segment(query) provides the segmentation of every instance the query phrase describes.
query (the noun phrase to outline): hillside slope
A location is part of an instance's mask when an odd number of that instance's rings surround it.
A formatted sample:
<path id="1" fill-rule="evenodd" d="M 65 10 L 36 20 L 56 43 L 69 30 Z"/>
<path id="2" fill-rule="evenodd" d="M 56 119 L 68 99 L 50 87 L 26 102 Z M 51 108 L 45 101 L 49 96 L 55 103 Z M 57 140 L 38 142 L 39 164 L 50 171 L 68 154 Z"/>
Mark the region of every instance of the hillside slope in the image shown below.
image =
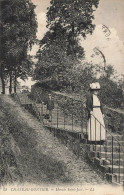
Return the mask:
<path id="1" fill-rule="evenodd" d="M 1 147 L 1 154 L 2 158 L 1 162 L 1 182 L 6 183 L 11 182 L 17 182 L 25 184 L 30 183 L 39 185 L 44 184 L 54 184 L 58 185 L 63 184 L 104 184 L 105 182 L 84 162 L 80 159 L 77 159 L 75 155 L 65 146 L 59 143 L 58 139 L 54 137 L 51 133 L 42 127 L 41 123 L 17 103 L 14 102 L 10 96 L 0 95 L 0 117 Z M 2 165 L 6 162 L 6 166 Z"/>

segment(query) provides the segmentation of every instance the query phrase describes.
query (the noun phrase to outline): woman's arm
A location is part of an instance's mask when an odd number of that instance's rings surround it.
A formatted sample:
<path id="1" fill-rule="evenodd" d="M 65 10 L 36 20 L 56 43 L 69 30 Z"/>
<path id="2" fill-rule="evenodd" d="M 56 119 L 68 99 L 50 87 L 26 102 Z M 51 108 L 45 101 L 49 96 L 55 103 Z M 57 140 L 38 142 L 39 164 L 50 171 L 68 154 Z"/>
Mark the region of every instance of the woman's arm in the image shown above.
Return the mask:
<path id="1" fill-rule="evenodd" d="M 93 111 L 93 98 L 90 94 L 87 98 L 86 104 L 87 112 L 88 110 L 88 114 L 90 117 L 90 112 Z"/>

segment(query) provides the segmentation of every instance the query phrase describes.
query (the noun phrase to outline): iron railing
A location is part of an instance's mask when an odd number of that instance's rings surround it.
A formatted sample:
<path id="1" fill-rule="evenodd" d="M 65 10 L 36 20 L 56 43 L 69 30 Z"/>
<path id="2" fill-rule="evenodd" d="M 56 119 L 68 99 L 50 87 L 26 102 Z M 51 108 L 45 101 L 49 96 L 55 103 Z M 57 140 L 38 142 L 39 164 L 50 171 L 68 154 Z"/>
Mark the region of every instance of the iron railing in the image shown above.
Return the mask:
<path id="1" fill-rule="evenodd" d="M 87 139 L 87 144 L 92 145 L 93 145 L 95 156 L 101 160 L 104 166 L 105 170 L 105 174 L 112 174 L 112 178 L 113 177 L 115 182 L 120 183 L 124 181 L 124 148 L 122 144 L 121 136 L 112 134 L 109 130 L 105 128 L 103 124 L 92 114 L 91 115 L 90 120 L 90 125 L 92 122 L 91 120 L 94 120 L 94 124 L 95 134 L 94 142 L 90 142 L 88 139 L 88 135 L 89 133 L 91 137 L 92 136 L 92 132 L 91 125 L 90 126 L 90 130 L 88 130 L 87 125 L 88 123 L 87 110 L 85 105 L 86 101 L 82 102 L 81 100 L 71 97 L 55 94 L 53 91 L 52 94 L 54 102 L 54 108 L 52 111 L 52 118 L 50 122 L 48 117 L 49 115 L 47 108 L 47 104 L 48 98 L 44 99 L 42 97 L 43 94 L 38 92 L 37 90 L 34 90 L 35 98 L 35 103 L 32 103 L 33 108 L 39 117 L 40 121 L 42 121 L 44 126 L 47 126 L 55 128 L 59 131 L 60 129 L 63 130 L 70 132 L 77 132 L 78 136 L 80 134 Z M 106 133 L 105 140 L 105 142 L 102 141 L 102 129 L 104 129 Z M 99 131 L 97 131 L 97 128 L 99 124 Z M 98 136 L 100 138 L 97 140 Z"/>
<path id="2" fill-rule="evenodd" d="M 118 183 L 120 183 L 124 181 L 124 153 L 123 140 L 122 136 L 116 135 L 112 135 L 112 133 L 107 129 L 105 127 L 92 113 L 90 119 L 90 124 L 91 124 L 92 117 L 93 118 L 95 122 L 95 143 L 94 141 L 95 146 L 95 150 L 97 153 L 97 157 L 100 157 L 98 158 L 103 159 L 103 164 L 106 165 L 106 173 L 108 172 L 112 174 L 114 175 L 112 176 L 116 178 L 114 180 L 114 178 L 112 179 Z M 105 130 L 106 134 L 106 138 L 104 143 L 102 143 L 102 128 Z M 97 147 L 98 143 L 96 137 L 96 136 L 100 138 L 99 146 L 100 146 L 98 153 L 97 151 Z M 98 123 L 99 127 L 99 131 L 97 131 L 96 127 L 96 123 Z M 90 125 L 90 134 L 92 133 L 92 130 Z M 116 138 L 117 136 L 118 138 L 118 139 Z M 120 141 L 117 140 L 120 139 Z M 122 145 L 121 143 L 119 142 L 122 142 Z M 99 136 L 98 134 L 99 132 Z"/>

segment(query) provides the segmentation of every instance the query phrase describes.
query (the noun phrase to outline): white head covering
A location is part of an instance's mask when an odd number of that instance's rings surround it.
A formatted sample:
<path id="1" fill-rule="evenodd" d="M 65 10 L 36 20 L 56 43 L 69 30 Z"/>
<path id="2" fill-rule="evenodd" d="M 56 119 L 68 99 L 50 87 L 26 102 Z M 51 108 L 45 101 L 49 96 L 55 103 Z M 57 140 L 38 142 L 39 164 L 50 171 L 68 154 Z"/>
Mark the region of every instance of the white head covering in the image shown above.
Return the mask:
<path id="1" fill-rule="evenodd" d="M 90 84 L 90 89 L 93 90 L 100 90 L 100 84 L 97 82 Z"/>

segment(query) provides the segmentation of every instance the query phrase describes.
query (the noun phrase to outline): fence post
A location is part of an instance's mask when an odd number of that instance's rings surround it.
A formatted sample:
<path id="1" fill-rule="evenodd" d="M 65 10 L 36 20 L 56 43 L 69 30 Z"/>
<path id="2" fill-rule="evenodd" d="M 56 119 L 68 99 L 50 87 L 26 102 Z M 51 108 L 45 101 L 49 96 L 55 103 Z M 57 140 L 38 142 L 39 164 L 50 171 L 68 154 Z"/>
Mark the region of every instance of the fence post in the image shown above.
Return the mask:
<path id="1" fill-rule="evenodd" d="M 73 98 L 72 100 L 72 132 L 73 130 Z"/>
<path id="2" fill-rule="evenodd" d="M 122 174 L 123 173 L 122 175 L 123 185 L 123 191 L 124 191 L 124 162 L 122 168 L 123 166 L 122 170 L 123 170 Z M 122 157 L 123 160 L 124 158 L 124 151 L 121 152 L 123 152 Z M 123 139 L 122 139 L 124 143 L 124 130 L 123 132 Z"/>
<path id="3" fill-rule="evenodd" d="M 96 141 L 96 117 L 95 120 L 95 152 L 96 150 L 96 144 L 97 146 Z"/>
<path id="4" fill-rule="evenodd" d="M 25 106 L 26 104 L 26 95 L 24 95 L 25 99 Z"/>
<path id="5" fill-rule="evenodd" d="M 73 112 L 72 114 L 72 132 L 73 130 Z"/>
<path id="6" fill-rule="evenodd" d="M 54 128 L 53 127 L 54 131 L 54 137 L 56 137 L 56 129 Z"/>
<path id="7" fill-rule="evenodd" d="M 120 143 L 119 145 L 119 184 L 120 182 Z"/>
<path id="8" fill-rule="evenodd" d="M 83 123 L 84 125 L 83 119 L 84 121 L 83 114 L 84 114 L 83 110 L 83 106 L 81 106 L 80 110 L 81 108 L 80 113 L 81 126 L 81 132 L 84 133 L 83 130 L 83 125 L 84 127 Z M 81 113 L 82 113 L 82 114 L 81 115 Z"/>
<path id="9" fill-rule="evenodd" d="M 101 157 L 101 123 L 100 125 L 100 159 Z"/>
<path id="10" fill-rule="evenodd" d="M 112 137 L 112 175 L 113 173 L 113 135 Z"/>
<path id="11" fill-rule="evenodd" d="M 64 113 L 64 130 L 65 128 L 65 111 Z"/>
<path id="12" fill-rule="evenodd" d="M 43 102 L 41 102 L 41 113 L 40 111 L 41 115 L 41 121 L 43 124 Z"/>
<path id="13" fill-rule="evenodd" d="M 58 101 L 57 103 L 57 129 L 58 127 Z"/>

